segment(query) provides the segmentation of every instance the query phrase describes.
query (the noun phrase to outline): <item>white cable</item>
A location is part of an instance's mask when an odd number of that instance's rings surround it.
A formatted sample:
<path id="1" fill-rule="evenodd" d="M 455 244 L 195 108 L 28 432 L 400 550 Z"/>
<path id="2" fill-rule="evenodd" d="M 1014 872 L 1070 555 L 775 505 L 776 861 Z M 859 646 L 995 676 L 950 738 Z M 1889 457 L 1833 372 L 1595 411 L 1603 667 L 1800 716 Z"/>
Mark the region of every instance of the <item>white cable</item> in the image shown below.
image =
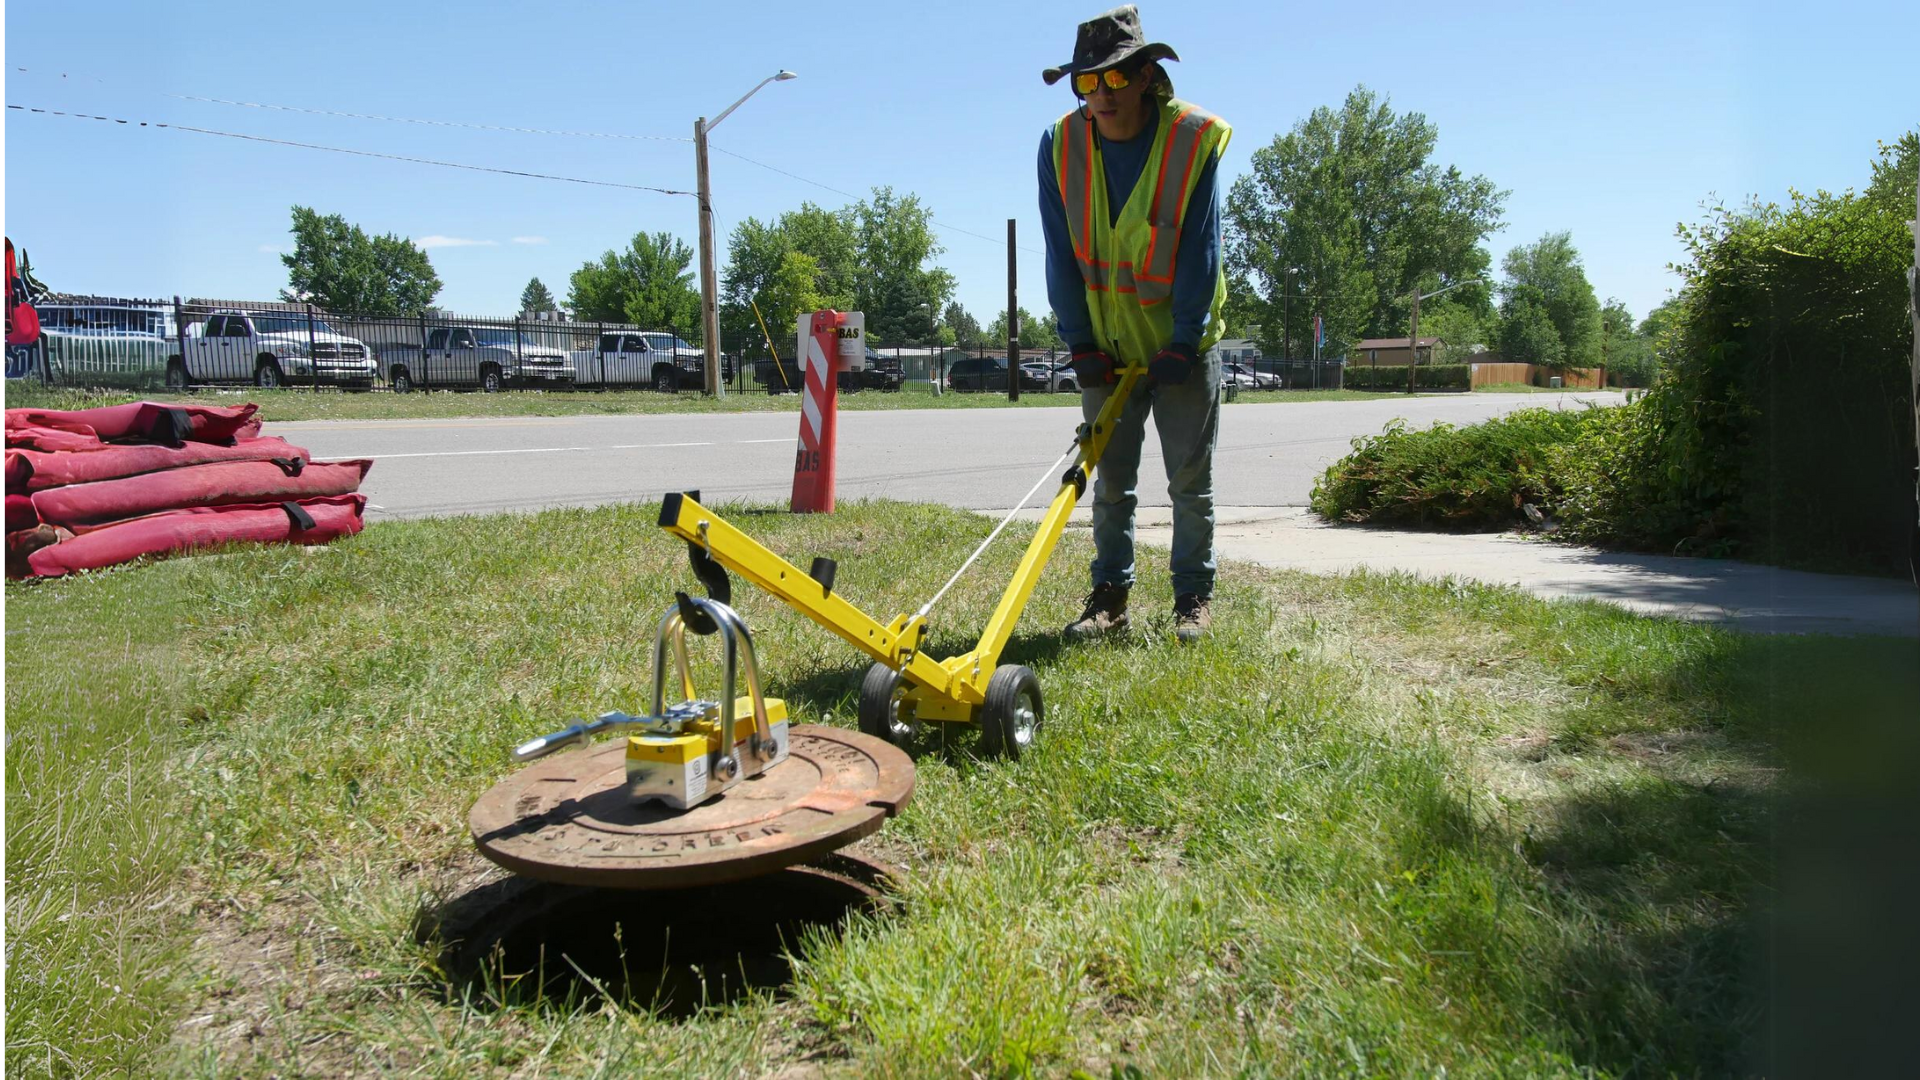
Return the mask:
<path id="1" fill-rule="evenodd" d="M 1048 480 L 1065 460 L 1077 452 L 1080 446 L 1077 441 L 1055 461 L 1019 502 L 974 551 L 941 589 L 919 609 L 915 616 L 916 619 L 924 619 L 933 607 L 951 588 L 993 542 L 1033 496 Z"/>

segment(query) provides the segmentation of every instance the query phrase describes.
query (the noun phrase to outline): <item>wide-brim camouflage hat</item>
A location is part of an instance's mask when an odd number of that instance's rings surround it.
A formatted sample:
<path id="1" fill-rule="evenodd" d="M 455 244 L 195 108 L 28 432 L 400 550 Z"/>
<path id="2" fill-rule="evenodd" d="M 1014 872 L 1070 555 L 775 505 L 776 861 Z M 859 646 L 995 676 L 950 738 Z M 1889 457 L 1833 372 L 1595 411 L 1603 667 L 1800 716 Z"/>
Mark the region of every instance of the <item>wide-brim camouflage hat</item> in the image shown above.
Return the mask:
<path id="1" fill-rule="evenodd" d="M 1137 65 L 1160 60 L 1179 60 L 1177 53 L 1168 44 L 1147 41 L 1141 29 L 1138 10 L 1134 5 L 1124 5 L 1080 24 L 1072 60 L 1066 64 L 1043 70 L 1043 79 L 1050 86 L 1067 76 L 1081 72 L 1098 71 L 1129 63 Z"/>

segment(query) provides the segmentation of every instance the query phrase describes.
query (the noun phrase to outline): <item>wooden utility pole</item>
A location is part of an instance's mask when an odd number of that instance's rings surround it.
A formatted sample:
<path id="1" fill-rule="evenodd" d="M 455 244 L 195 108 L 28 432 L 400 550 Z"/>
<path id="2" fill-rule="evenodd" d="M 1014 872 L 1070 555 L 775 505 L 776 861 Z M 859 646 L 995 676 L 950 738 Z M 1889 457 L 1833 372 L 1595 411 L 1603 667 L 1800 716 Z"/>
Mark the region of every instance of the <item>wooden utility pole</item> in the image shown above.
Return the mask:
<path id="1" fill-rule="evenodd" d="M 1008 367 L 1007 371 L 1009 401 L 1019 401 L 1019 385 L 1020 363 L 1019 345 L 1020 333 L 1017 299 L 1016 219 L 1008 219 L 1007 224 L 1008 336 L 1007 343 Z"/>
<path id="2" fill-rule="evenodd" d="M 1417 286 L 1413 296 L 1410 333 L 1410 359 L 1406 393 L 1412 395 L 1418 361 L 1418 321 L 1421 296 Z"/>
<path id="3" fill-rule="evenodd" d="M 724 397 L 725 387 L 721 369 L 719 344 L 713 227 L 710 197 L 706 117 L 699 117 L 694 126 L 696 151 L 700 270 L 702 301 L 702 327 L 705 357 L 704 391 L 707 396 Z"/>

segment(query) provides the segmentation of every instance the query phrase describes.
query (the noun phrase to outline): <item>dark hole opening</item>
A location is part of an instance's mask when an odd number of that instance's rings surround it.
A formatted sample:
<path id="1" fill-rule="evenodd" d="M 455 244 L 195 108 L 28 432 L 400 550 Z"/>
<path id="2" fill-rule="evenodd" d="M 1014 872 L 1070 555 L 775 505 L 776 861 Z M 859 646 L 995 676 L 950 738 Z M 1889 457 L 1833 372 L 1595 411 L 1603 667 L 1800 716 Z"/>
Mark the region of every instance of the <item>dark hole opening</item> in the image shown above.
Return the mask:
<path id="1" fill-rule="evenodd" d="M 548 1007 L 566 1011 L 597 998 L 671 1018 L 689 1018 L 705 1008 L 725 1007 L 756 991 L 782 991 L 793 976 L 787 954 L 798 949 L 808 927 L 837 931 L 853 911 L 879 911 L 888 867 L 842 854 L 744 881 L 664 891 L 645 891 L 564 885 L 513 878 L 475 890 L 444 908 L 426 932 L 444 943 L 441 962 L 451 996 L 497 1007 Z"/>

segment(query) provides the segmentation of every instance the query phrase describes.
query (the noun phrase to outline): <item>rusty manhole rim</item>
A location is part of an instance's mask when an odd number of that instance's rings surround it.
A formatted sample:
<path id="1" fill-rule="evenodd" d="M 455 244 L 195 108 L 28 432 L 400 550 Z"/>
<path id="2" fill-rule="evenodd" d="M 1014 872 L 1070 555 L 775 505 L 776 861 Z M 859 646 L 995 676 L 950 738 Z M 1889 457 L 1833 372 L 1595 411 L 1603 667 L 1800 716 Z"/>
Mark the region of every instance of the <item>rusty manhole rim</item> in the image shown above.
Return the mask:
<path id="1" fill-rule="evenodd" d="M 656 805 L 634 808 L 623 792 L 625 740 L 618 739 L 558 754 L 517 772 L 484 794 L 471 809 L 470 826 L 481 854 L 512 872 L 542 881 L 609 888 L 663 889 L 738 881 L 818 859 L 875 832 L 910 801 L 914 785 L 914 762 L 902 751 L 881 739 L 838 728 L 808 725 L 791 728 L 790 759 L 766 775 L 764 788 L 744 785 L 682 814 Z"/>

